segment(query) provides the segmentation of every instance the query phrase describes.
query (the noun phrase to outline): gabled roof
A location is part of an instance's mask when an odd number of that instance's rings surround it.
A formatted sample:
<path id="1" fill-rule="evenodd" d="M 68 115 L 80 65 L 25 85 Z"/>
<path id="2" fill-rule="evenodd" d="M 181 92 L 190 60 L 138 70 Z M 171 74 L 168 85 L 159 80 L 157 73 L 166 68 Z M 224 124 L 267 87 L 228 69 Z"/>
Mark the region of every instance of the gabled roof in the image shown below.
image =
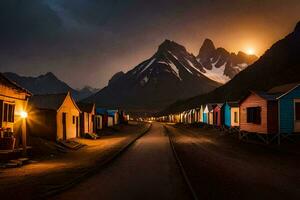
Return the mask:
<path id="1" fill-rule="evenodd" d="M 91 103 L 87 103 L 79 102 L 77 104 L 79 108 L 82 112 L 91 113 L 92 113 L 94 108 L 95 108 L 95 104 Z"/>
<path id="2" fill-rule="evenodd" d="M 61 106 L 66 98 L 68 94 L 69 93 L 62 93 L 60 94 L 52 94 L 38 95 L 34 95 L 30 98 L 29 103 L 32 106 L 41 109 L 58 110 Z"/>
<path id="3" fill-rule="evenodd" d="M 36 108 L 41 109 L 53 110 L 58 111 L 64 102 L 67 97 L 69 96 L 74 105 L 78 110 L 80 113 L 80 110 L 75 102 L 72 97 L 69 91 L 68 93 L 53 94 L 35 95 L 31 97 L 29 101 L 29 105 Z"/>
<path id="4" fill-rule="evenodd" d="M 239 107 L 239 103 L 237 102 L 227 102 L 227 104 L 231 107 Z M 225 104 L 224 103 L 224 105 L 225 105 Z"/>
<path id="5" fill-rule="evenodd" d="M 31 93 L 27 90 L 24 88 L 23 88 L 16 83 L 7 78 L 6 76 L 1 73 L 0 74 L 0 84 L 4 85 L 12 89 L 16 90 L 20 92 L 26 93 L 29 96 L 31 96 Z"/>
<path id="6" fill-rule="evenodd" d="M 278 93 L 277 97 L 275 98 L 279 99 L 281 98 L 295 89 L 300 86 L 300 83 L 293 83 L 291 84 L 287 84 L 275 87 L 268 91 L 268 93 Z"/>

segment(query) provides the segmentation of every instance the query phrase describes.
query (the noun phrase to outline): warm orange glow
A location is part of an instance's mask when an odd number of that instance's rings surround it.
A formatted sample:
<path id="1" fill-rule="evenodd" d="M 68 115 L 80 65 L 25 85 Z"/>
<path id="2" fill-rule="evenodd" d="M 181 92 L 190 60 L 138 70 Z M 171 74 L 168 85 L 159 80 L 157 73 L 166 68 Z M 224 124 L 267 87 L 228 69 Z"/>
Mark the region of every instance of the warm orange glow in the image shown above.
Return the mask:
<path id="1" fill-rule="evenodd" d="M 27 118 L 28 117 L 28 113 L 24 111 L 21 111 L 20 114 L 21 118 Z"/>
<path id="2" fill-rule="evenodd" d="M 247 48 L 246 53 L 249 55 L 254 55 L 255 54 L 255 50 L 252 48 Z"/>

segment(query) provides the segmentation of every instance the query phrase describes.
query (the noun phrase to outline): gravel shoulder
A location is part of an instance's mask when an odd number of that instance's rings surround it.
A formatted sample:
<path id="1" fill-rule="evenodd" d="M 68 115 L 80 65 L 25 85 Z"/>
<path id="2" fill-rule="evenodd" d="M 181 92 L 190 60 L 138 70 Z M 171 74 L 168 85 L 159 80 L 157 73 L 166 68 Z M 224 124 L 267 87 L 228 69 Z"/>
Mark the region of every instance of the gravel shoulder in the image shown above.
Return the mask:
<path id="1" fill-rule="evenodd" d="M 110 131 L 102 136 L 98 140 L 78 139 L 78 142 L 86 145 L 86 146 L 76 151 L 72 151 L 46 158 L 39 158 L 36 163 L 29 164 L 20 168 L 10 169 L 0 169 L 0 191 L 1 199 L 30 199 L 39 198 L 44 194 L 70 183 L 80 177 L 92 170 L 96 170 L 102 166 L 105 161 L 109 159 L 125 147 L 144 133 L 150 128 L 150 124 L 137 123 L 139 124 L 132 124 L 123 126 L 117 131 Z"/>
<path id="2" fill-rule="evenodd" d="M 272 148 L 262 145 L 244 143 L 237 140 L 214 129 L 208 128 L 200 128 L 194 129 L 190 127 L 176 126 L 167 126 L 170 134 L 174 138 L 175 144 L 175 148 L 183 164 L 189 178 L 196 192 L 199 199 L 299 199 L 300 197 L 300 172 L 299 168 L 300 166 L 299 151 L 288 151 L 277 148 Z"/>

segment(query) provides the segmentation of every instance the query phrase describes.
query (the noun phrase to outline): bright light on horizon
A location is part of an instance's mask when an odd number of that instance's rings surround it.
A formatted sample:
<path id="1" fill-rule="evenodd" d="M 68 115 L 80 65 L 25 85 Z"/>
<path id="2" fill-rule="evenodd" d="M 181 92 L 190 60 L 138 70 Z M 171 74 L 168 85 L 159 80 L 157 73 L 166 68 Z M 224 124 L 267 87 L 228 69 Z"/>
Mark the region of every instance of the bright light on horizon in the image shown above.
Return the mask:
<path id="1" fill-rule="evenodd" d="M 247 54 L 250 55 L 254 55 L 255 54 L 255 50 L 252 48 L 247 48 L 246 51 Z"/>

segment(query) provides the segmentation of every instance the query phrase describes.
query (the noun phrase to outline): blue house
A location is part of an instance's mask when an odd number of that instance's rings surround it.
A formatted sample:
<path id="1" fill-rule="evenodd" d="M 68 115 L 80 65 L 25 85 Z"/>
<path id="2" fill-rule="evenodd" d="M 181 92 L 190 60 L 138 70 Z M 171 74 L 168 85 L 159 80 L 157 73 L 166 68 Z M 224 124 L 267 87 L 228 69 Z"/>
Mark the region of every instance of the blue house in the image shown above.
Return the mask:
<path id="1" fill-rule="evenodd" d="M 237 118 L 236 113 L 238 113 L 239 107 L 239 106 L 238 102 L 226 102 L 222 107 L 222 124 L 229 128 L 229 127 L 238 126 L 238 120 L 232 118 Z"/>
<path id="2" fill-rule="evenodd" d="M 299 133 L 300 131 L 300 85 L 299 83 L 295 83 L 293 84 L 289 84 L 276 87 L 268 91 L 268 93 L 273 94 L 281 94 L 277 97 L 278 103 L 278 113 L 279 117 L 278 118 L 279 132 L 284 134 Z"/>

